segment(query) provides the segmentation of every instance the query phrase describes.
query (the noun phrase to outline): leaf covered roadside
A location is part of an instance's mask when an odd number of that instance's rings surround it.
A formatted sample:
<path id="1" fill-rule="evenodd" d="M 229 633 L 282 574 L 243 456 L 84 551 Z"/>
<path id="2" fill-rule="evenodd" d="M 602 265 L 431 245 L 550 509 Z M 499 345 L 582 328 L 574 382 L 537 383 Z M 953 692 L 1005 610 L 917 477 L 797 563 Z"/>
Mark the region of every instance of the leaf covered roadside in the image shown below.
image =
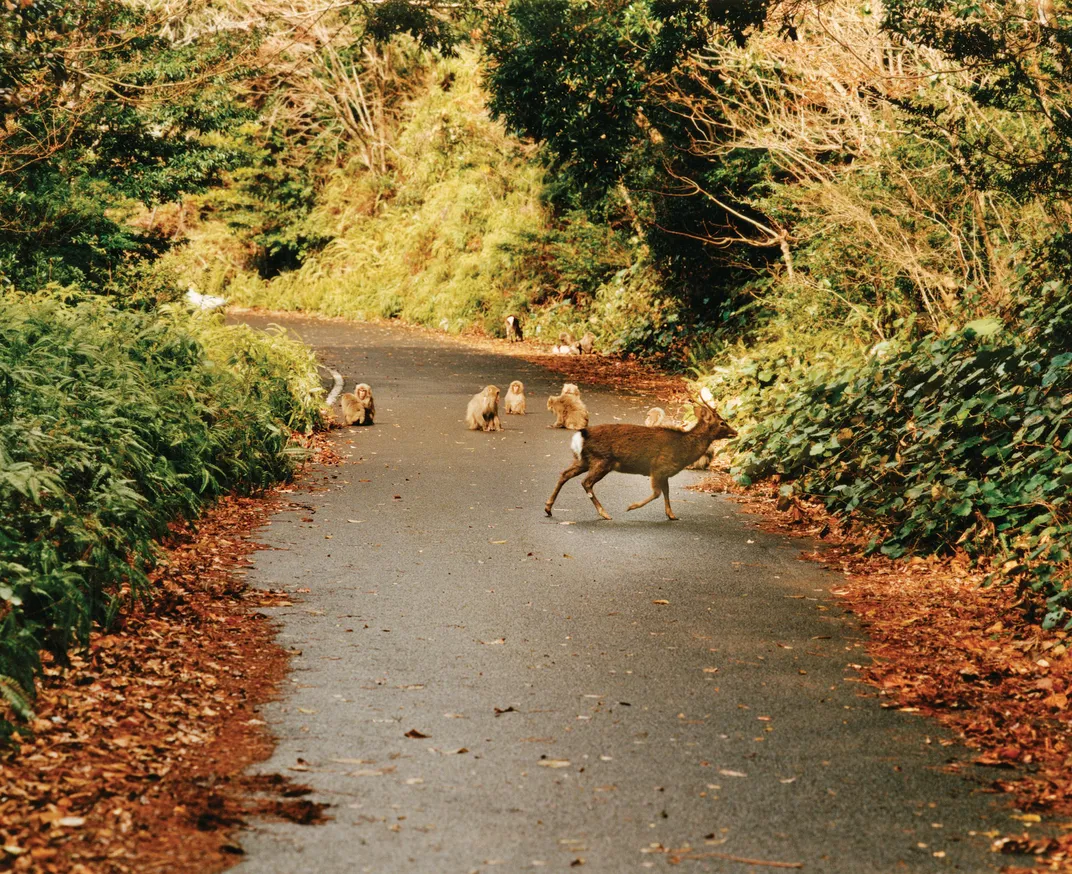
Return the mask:
<path id="1" fill-rule="evenodd" d="M 249 532 L 263 524 L 272 509 L 264 499 L 226 497 L 202 519 L 196 530 L 187 525 L 173 525 L 164 559 L 150 577 L 159 597 L 123 615 L 114 632 L 95 634 L 86 650 L 71 656 L 70 670 L 47 661 L 37 701 L 32 738 L 0 760 L 0 869 L 53 874 L 152 872 L 204 874 L 231 866 L 241 852 L 229 836 L 248 814 L 281 816 L 301 822 L 318 821 L 322 807 L 303 798 L 307 791 L 279 776 L 247 777 L 241 771 L 271 754 L 271 742 L 258 717 L 259 707 L 272 698 L 286 668 L 287 656 L 273 641 L 273 624 L 255 608 L 273 597 L 269 593 L 247 590 L 238 569 L 248 564 Z"/>
<path id="2" fill-rule="evenodd" d="M 1072 634 L 1062 629 L 1046 630 L 1025 622 L 1014 586 L 982 586 L 983 574 L 971 569 L 965 557 L 895 559 L 862 553 L 862 542 L 815 504 L 793 501 L 788 512 L 777 512 L 775 495 L 764 497 L 756 486 L 745 492 L 736 486 L 743 508 L 762 517 L 761 527 L 798 536 L 823 537 L 823 546 L 802 556 L 841 572 L 835 594 L 868 632 L 870 664 L 856 666 L 889 707 L 934 718 L 955 732 L 974 753 L 969 766 L 959 762 L 949 765 L 984 792 L 1009 793 L 1020 812 L 1010 812 L 1008 834 L 990 834 L 995 852 L 1038 855 L 1037 867 L 1006 870 L 1072 872 L 1072 835 L 1066 823 L 1072 812 L 1072 700 Z M 713 492 L 735 487 L 727 474 L 718 474 L 695 488 Z"/>
<path id="3" fill-rule="evenodd" d="M 1036 870 L 1072 872 L 1072 832 L 1053 837 L 1039 831 L 1072 815 L 1072 658 L 1072 634 L 1062 629 L 1044 629 L 1027 621 L 1019 604 L 1020 594 L 1014 585 L 983 586 L 984 574 L 970 567 L 966 555 L 944 560 L 934 556 L 910 559 L 863 553 L 867 542 L 854 538 L 848 518 L 830 516 L 819 503 L 790 498 L 785 514 L 774 509 L 779 497 L 777 482 L 743 487 L 723 470 L 693 488 L 710 492 L 734 491 L 747 510 L 763 515 L 765 526 L 797 536 L 824 538 L 822 551 L 805 554 L 842 571 L 844 578 L 836 588 L 839 597 L 867 628 L 872 663 L 862 668 L 863 678 L 877 687 L 890 706 L 934 717 L 954 731 L 975 751 L 978 768 L 964 778 L 983 782 L 982 791 L 1009 793 L 1024 813 L 1009 822 L 1009 835 L 992 835 L 995 851 L 1041 855 Z M 508 351 L 554 369 L 571 379 L 610 385 L 627 394 L 644 393 L 650 403 L 679 403 L 687 394 L 682 379 L 659 374 L 635 362 L 579 356 L 545 355 L 523 348 Z M 976 339 L 966 346 L 978 348 Z"/>

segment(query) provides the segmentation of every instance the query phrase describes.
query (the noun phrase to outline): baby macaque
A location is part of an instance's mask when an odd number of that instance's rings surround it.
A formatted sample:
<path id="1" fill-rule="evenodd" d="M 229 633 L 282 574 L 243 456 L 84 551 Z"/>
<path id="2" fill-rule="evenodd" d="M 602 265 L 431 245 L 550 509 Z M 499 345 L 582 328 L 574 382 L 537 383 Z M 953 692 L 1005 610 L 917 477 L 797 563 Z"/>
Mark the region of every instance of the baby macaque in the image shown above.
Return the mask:
<path id="1" fill-rule="evenodd" d="M 566 382 L 560 395 L 548 397 L 547 409 L 555 413 L 555 423 L 548 427 L 557 428 L 564 428 L 572 430 L 579 430 L 588 427 L 588 412 L 584 404 L 581 400 L 578 386 Z"/>
<path id="2" fill-rule="evenodd" d="M 667 427 L 679 429 L 681 425 L 674 420 L 670 419 L 663 408 L 657 407 L 653 407 L 648 412 L 645 420 L 644 425 L 648 427 Z"/>
<path id="3" fill-rule="evenodd" d="M 502 427 L 498 413 L 499 388 L 493 385 L 488 385 L 471 399 L 468 404 L 466 416 L 466 423 L 469 430 L 501 431 Z"/>
<path id="4" fill-rule="evenodd" d="M 523 383 L 518 380 L 513 380 L 510 385 L 507 393 L 504 399 L 505 414 L 526 415 L 526 402 Z"/>
<path id="5" fill-rule="evenodd" d="M 516 315 L 510 315 L 505 318 L 506 328 L 506 337 L 509 342 L 521 342 L 523 338 L 520 321 Z"/>
<path id="6" fill-rule="evenodd" d="M 594 352 L 595 342 L 595 336 L 590 332 L 586 332 L 581 339 L 579 343 L 579 349 L 582 354 L 591 354 Z"/>
<path id="7" fill-rule="evenodd" d="M 353 393 L 343 393 L 340 397 L 343 415 L 343 424 L 348 425 L 370 425 L 374 424 L 375 408 L 371 387 L 364 383 L 357 384 Z"/>

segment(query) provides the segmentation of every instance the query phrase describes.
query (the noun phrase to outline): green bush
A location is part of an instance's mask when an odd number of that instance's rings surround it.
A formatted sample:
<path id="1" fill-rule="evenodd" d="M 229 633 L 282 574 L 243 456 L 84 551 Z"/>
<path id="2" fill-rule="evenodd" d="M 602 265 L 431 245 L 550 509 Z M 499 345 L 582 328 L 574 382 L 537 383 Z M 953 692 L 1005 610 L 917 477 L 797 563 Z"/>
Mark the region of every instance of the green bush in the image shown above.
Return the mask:
<path id="1" fill-rule="evenodd" d="M 311 354 L 293 340 L 225 327 L 218 316 L 188 315 L 177 309 L 154 314 L 117 310 L 98 300 L 69 306 L 59 300 L 8 296 L 0 310 L 0 695 L 26 716 L 41 651 L 45 647 L 62 660 L 70 647 L 86 642 L 94 623 L 108 624 L 124 598 L 148 596 L 146 571 L 153 562 L 155 544 L 175 518 L 193 518 L 208 501 L 229 490 L 248 492 L 289 477 L 292 467 L 289 427 L 308 429 L 317 421 L 320 391 Z"/>
<path id="2" fill-rule="evenodd" d="M 974 556 L 999 559 L 1003 577 L 1017 579 L 1047 598 L 1046 626 L 1054 626 L 1068 615 L 1072 592 L 1067 586 L 1067 564 L 1072 552 L 1072 508 L 1067 501 L 1072 479 L 1072 308 L 1057 281 L 1042 290 L 1051 303 L 1030 318 L 1033 327 L 1016 334 L 1004 331 L 996 320 L 982 318 L 944 336 L 932 335 L 851 368 L 812 368 L 786 372 L 767 390 L 758 390 L 753 411 L 756 421 L 739 439 L 736 473 L 745 483 L 774 475 L 794 482 L 781 488 L 821 498 L 832 511 L 850 512 L 879 525 L 886 535 L 879 548 L 888 555 L 962 549 Z"/>

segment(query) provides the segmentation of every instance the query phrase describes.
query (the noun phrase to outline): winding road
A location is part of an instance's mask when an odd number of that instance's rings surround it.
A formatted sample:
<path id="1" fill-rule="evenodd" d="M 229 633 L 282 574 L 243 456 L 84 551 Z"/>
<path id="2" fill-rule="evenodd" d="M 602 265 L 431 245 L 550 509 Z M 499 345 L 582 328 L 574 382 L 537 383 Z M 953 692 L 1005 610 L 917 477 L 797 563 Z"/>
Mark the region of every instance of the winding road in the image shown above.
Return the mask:
<path id="1" fill-rule="evenodd" d="M 310 784 L 333 818 L 319 827 L 260 821 L 242 835 L 240 874 L 311 871 L 440 874 L 581 870 L 609 874 L 630 871 L 756 872 L 789 868 L 828 874 L 997 871 L 1006 861 L 989 852 L 988 829 L 1009 829 L 1009 813 L 979 779 L 944 772 L 944 765 L 970 756 L 929 721 L 884 707 L 851 667 L 865 660 L 862 632 L 829 595 L 839 578 L 798 557 L 805 543 L 763 533 L 727 499 L 684 490 L 698 475 L 686 472 L 670 481 L 677 523 L 666 522 L 660 501 L 627 515 L 623 508 L 650 492 L 645 478 L 613 474 L 596 488 L 614 522 L 599 521 L 577 478 L 565 486 L 550 519 L 542 506 L 570 456 L 568 431 L 547 429 L 546 396 L 560 388 L 562 378 L 515 357 L 473 349 L 455 340 L 399 327 L 246 315 L 250 324 L 282 323 L 315 348 L 324 363 L 375 388 L 377 424 L 332 433 L 343 464 L 306 474 L 261 536 L 252 583 L 290 593 L 294 604 L 269 610 L 280 622 L 280 642 L 295 653 L 285 694 L 262 713 L 279 744 L 264 769 Z M 505 389 L 514 378 L 525 381 L 529 415 L 503 417 L 503 433 L 468 432 L 462 421 L 468 398 L 488 382 Z M 642 420 L 647 403 L 581 384 L 593 423 Z"/>

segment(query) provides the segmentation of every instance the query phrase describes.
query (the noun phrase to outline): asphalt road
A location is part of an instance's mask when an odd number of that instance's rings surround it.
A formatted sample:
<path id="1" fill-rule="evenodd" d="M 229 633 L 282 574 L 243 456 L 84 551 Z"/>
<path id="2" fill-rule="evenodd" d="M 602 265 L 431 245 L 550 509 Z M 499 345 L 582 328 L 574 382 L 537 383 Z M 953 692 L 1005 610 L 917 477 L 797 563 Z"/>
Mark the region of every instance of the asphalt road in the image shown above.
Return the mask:
<path id="1" fill-rule="evenodd" d="M 345 463 L 306 475 L 265 531 L 252 576 L 255 585 L 294 593 L 293 606 L 275 609 L 282 645 L 297 652 L 285 694 L 262 715 L 280 741 L 273 758 L 261 767 L 311 784 L 334 818 L 319 827 L 260 821 L 244 834 L 241 874 L 285 872 L 510 872 L 577 869 L 608 874 L 683 866 L 680 870 L 726 872 L 778 870 L 726 858 L 802 864 L 805 871 L 839 874 L 996 870 L 1009 860 L 991 854 L 984 830 L 1015 827 L 983 780 L 943 772 L 946 763 L 971 757 L 928 720 L 883 707 L 851 666 L 865 661 L 861 631 L 829 595 L 839 579 L 798 556 L 809 544 L 763 533 L 728 500 L 683 490 L 697 475 L 686 472 L 670 481 L 677 523 L 666 522 L 660 501 L 627 515 L 623 508 L 650 492 L 646 479 L 612 473 L 595 490 L 615 521 L 599 521 L 577 478 L 564 488 L 551 519 L 542 506 L 568 461 L 571 432 L 547 429 L 546 397 L 562 385 L 555 375 L 514 358 L 475 351 L 455 341 L 401 328 L 277 318 L 317 349 L 324 363 L 373 387 L 378 415 L 375 427 L 339 429 L 332 438 Z M 503 433 L 468 432 L 462 421 L 468 398 L 489 382 L 505 388 L 517 377 L 527 385 L 529 416 L 503 416 Z M 646 404 L 581 384 L 593 423 L 642 420 Z"/>

